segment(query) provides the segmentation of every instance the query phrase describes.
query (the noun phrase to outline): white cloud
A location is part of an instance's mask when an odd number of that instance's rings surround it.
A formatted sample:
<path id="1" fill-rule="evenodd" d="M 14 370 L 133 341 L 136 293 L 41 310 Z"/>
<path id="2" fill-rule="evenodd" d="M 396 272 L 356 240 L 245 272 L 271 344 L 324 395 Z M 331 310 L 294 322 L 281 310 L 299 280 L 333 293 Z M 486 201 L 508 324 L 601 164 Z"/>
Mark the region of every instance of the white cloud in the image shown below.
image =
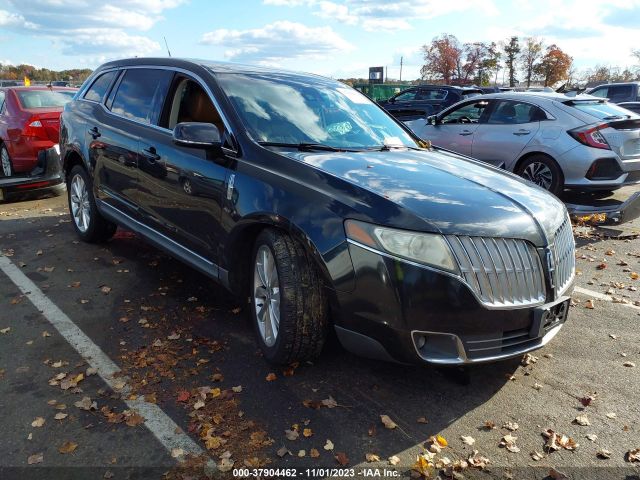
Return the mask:
<path id="1" fill-rule="evenodd" d="M 353 46 L 346 41 L 329 27 L 308 27 L 300 23 L 285 21 L 277 21 L 261 28 L 242 30 L 219 29 L 204 34 L 201 40 L 201 44 L 222 46 L 229 49 L 224 53 L 227 58 L 238 61 L 276 64 L 285 59 L 305 58 L 306 59 L 321 58 L 338 53 L 352 50 Z"/>
<path id="2" fill-rule="evenodd" d="M 66 36 L 59 40 L 62 44 L 62 54 L 77 55 L 94 54 L 99 51 L 102 54 L 117 54 L 125 56 L 143 56 L 151 54 L 160 50 L 161 48 L 160 44 L 144 36 L 130 35 L 120 30 L 108 29 L 77 29 L 72 32 L 72 35 Z"/>

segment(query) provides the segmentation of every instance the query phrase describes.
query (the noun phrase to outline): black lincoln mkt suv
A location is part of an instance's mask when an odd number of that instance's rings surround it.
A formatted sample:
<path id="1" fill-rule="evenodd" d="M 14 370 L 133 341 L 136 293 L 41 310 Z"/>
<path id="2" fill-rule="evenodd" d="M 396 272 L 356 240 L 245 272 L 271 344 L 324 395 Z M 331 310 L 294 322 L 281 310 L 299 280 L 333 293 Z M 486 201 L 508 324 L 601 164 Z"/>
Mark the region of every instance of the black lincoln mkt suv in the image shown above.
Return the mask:
<path id="1" fill-rule="evenodd" d="M 284 363 L 318 356 L 330 328 L 346 348 L 361 355 L 407 363 L 465 364 L 513 357 L 541 347 L 556 335 L 565 322 L 575 273 L 574 243 L 569 217 L 563 204 L 549 193 L 513 175 L 451 152 L 428 146 L 371 100 L 341 83 L 315 75 L 205 61 L 154 58 L 121 60 L 105 64 L 95 71 L 62 113 L 60 143 L 73 223 L 79 237 L 88 242 L 106 241 L 120 224 L 252 302 L 250 309 L 259 343 L 268 362 Z"/>

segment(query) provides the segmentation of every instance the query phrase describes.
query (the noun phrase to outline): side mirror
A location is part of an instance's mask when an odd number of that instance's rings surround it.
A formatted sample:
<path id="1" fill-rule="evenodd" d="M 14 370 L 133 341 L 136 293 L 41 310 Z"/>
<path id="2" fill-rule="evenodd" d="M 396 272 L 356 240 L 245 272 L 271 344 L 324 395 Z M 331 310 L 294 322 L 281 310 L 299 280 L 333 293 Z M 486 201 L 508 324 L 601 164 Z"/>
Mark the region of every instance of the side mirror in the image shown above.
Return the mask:
<path id="1" fill-rule="evenodd" d="M 173 140 L 176 144 L 189 147 L 210 148 L 220 148 L 222 143 L 220 132 L 217 126 L 211 123 L 189 122 L 177 123 L 173 131 Z"/>
<path id="2" fill-rule="evenodd" d="M 428 125 L 437 125 L 438 122 L 437 115 L 429 115 L 426 120 Z"/>

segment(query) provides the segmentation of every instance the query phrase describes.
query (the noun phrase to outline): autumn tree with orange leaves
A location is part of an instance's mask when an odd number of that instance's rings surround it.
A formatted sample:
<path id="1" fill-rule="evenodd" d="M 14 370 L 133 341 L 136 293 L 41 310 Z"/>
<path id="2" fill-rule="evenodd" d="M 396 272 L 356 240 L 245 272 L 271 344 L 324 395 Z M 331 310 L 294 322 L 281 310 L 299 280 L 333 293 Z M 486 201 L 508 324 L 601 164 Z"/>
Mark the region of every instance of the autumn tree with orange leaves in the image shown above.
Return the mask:
<path id="1" fill-rule="evenodd" d="M 539 64 L 535 65 L 535 73 L 541 77 L 544 82 L 544 86 L 551 86 L 567 78 L 569 70 L 572 64 L 572 58 L 558 47 L 557 45 L 553 44 L 546 48 L 546 52 Z"/>

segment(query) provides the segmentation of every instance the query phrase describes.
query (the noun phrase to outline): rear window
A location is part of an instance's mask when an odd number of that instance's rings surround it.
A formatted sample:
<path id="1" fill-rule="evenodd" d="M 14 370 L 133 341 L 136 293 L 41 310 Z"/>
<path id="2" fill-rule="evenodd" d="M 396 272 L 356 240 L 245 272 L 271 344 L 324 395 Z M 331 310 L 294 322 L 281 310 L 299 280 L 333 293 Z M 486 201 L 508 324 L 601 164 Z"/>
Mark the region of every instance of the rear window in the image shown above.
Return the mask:
<path id="1" fill-rule="evenodd" d="M 26 109 L 62 107 L 72 100 L 76 91 L 37 90 L 18 90 L 16 93 L 22 107 Z"/>
<path id="2" fill-rule="evenodd" d="M 119 71 L 111 71 L 103 74 L 98 77 L 87 91 L 84 96 L 85 99 L 92 101 L 98 102 L 102 102 L 105 95 L 113 80 L 118 72 Z"/>
<path id="3" fill-rule="evenodd" d="M 133 69 L 127 70 L 116 92 L 111 109 L 115 113 L 143 123 L 155 123 L 158 117 L 174 73 L 166 70 L 146 69 Z"/>
<path id="4" fill-rule="evenodd" d="M 592 101 L 581 101 L 568 104 L 579 110 L 602 120 L 616 118 L 627 118 L 631 112 L 614 104 L 604 102 Z"/>

